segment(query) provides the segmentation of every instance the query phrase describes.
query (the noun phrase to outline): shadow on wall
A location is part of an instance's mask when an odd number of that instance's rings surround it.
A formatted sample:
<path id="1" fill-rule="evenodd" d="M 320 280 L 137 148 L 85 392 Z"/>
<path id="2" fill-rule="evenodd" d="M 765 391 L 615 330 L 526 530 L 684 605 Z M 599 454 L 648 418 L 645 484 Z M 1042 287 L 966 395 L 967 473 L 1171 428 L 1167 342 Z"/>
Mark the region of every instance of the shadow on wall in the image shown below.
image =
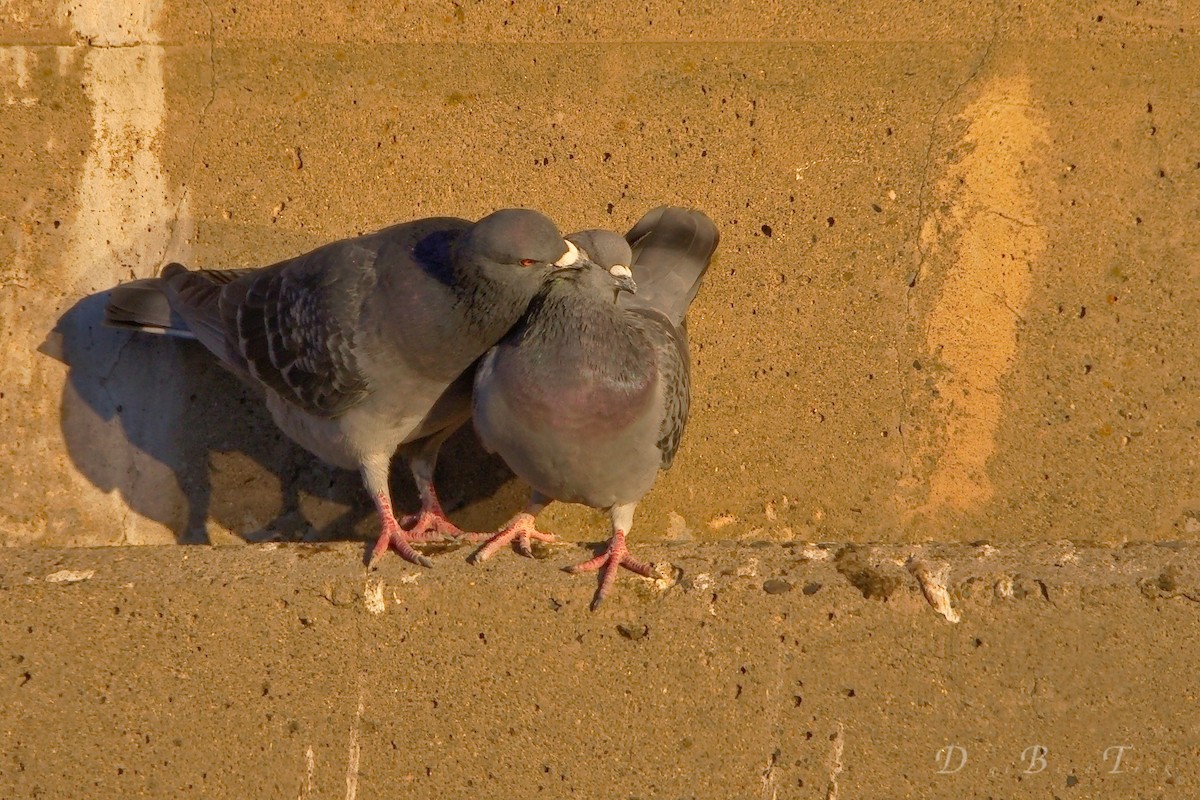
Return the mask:
<path id="1" fill-rule="evenodd" d="M 245 541 L 373 539 L 378 529 L 373 509 L 357 473 L 330 467 L 295 444 L 276 428 L 258 394 L 226 370 L 197 342 L 112 329 L 101 324 L 108 291 L 83 298 L 65 313 L 40 350 L 68 364 L 69 376 L 63 390 L 61 422 L 68 453 L 79 471 L 104 492 L 119 491 L 131 510 L 171 529 L 179 543 L 209 543 L 208 519 Z M 451 511 L 493 496 L 513 476 L 499 459 L 485 453 L 467 424 L 443 446 L 438 474 L 444 502 Z M 393 498 L 397 509 L 416 509 L 419 502 L 405 463 L 397 458 L 392 469 Z M 499 524 L 512 509 L 497 508 L 485 518 Z"/>

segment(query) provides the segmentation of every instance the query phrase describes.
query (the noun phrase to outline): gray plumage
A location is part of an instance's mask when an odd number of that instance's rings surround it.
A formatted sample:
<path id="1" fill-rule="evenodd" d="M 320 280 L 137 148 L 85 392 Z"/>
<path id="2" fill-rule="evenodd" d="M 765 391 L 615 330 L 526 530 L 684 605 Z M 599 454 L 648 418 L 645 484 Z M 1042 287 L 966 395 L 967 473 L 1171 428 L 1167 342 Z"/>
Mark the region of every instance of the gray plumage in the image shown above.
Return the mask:
<path id="1" fill-rule="evenodd" d="M 666 207 L 651 212 L 629 232 L 636 294 L 621 293 L 622 281 L 605 267 L 631 253 L 614 243 L 615 234 L 590 231 L 573 239 L 588 256 L 600 253 L 601 265 L 585 261 L 549 275 L 521 321 L 484 358 L 476 373 L 472 416 L 483 443 L 499 454 L 535 491 L 529 507 L 476 554 L 477 560 L 489 557 L 501 545 L 519 535 L 519 549 L 526 552 L 533 518 L 550 499 L 577 502 L 609 511 L 614 527 L 608 555 L 582 566 L 588 569 L 603 566 L 605 573 L 596 601 L 601 600 L 621 564 L 644 574 L 650 568 L 627 557 L 624 542 L 636 503 L 651 489 L 658 471 L 671 465 L 680 444 L 689 411 L 690 373 L 684 317 L 719 240 L 715 225 L 701 212 Z"/>
<path id="2" fill-rule="evenodd" d="M 338 241 L 266 268 L 228 271 L 192 270 L 172 263 L 158 279 L 167 314 L 146 280 L 114 290 L 107 321 L 122 327 L 136 327 L 139 307 L 148 325 L 167 331 L 183 327 L 233 371 L 264 390 L 272 417 L 291 438 L 335 466 L 359 469 L 379 511 L 383 530 L 372 559 L 393 545 L 409 560 L 429 564 L 407 546 L 407 538 L 421 538 L 423 530 L 401 533 L 393 516 L 387 485 L 388 464 L 398 446 L 411 443 L 413 472 L 422 496 L 423 510 L 417 524 L 452 532 L 432 488 L 433 469 L 441 442 L 469 417 L 470 367 L 517 321 L 550 272 L 575 259 L 575 252 L 548 218 L 527 209 L 500 210 L 474 224 L 456 218 L 434 218 L 400 224 L 369 235 Z"/>
<path id="3" fill-rule="evenodd" d="M 633 252 L 625 238 L 618 234 L 604 229 L 590 229 L 569 234 L 565 237 L 577 246 L 583 255 L 600 266 L 607 268 L 620 265 L 632 268 L 633 260 Z"/>
<path id="4" fill-rule="evenodd" d="M 696 210 L 662 206 L 647 213 L 626 233 L 625 238 L 632 250 L 632 272 L 638 288 L 636 294 L 621 297 L 627 305 L 653 308 L 662 312 L 676 325 L 686 325 L 686 313 L 697 293 L 702 278 L 719 243 L 718 229 L 707 216 Z"/>

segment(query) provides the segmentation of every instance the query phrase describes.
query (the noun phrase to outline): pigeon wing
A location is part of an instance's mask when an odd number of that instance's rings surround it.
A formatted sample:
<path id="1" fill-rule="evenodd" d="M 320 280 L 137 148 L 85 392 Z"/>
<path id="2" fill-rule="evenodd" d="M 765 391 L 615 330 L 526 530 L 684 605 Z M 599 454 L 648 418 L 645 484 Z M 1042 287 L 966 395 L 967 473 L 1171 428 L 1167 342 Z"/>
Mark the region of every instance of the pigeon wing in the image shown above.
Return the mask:
<path id="1" fill-rule="evenodd" d="M 335 417 L 361 400 L 367 394 L 367 381 L 358 368 L 355 350 L 362 305 L 375 283 L 374 251 L 350 240 L 329 245 L 302 256 L 263 269 L 223 271 L 207 270 L 189 271 L 175 264 L 163 272 L 168 299 L 200 341 L 228 365 L 276 391 L 284 399 L 315 415 Z"/>
<path id="2" fill-rule="evenodd" d="M 688 416 L 690 404 L 690 374 L 688 348 L 685 331 L 673 324 L 663 312 L 648 308 L 633 308 L 628 310 L 628 318 L 632 324 L 642 330 L 652 346 L 663 391 L 663 409 L 657 445 L 662 457 L 661 468 L 666 469 L 670 467 L 681 442 Z"/>

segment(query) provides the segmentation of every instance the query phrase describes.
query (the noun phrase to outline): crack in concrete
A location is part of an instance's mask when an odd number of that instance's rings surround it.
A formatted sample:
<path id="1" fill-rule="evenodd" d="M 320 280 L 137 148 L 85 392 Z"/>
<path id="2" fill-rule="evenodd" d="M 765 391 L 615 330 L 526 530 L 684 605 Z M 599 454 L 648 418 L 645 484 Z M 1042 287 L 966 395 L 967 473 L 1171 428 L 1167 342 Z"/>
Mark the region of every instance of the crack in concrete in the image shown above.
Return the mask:
<path id="1" fill-rule="evenodd" d="M 162 42 L 137 41 L 122 43 L 108 43 L 95 41 L 94 37 L 79 37 L 78 43 L 74 46 L 78 48 L 104 50 L 134 49 L 144 47 L 162 47 Z"/>
<path id="2" fill-rule="evenodd" d="M 1025 318 L 1014 308 L 1007 301 L 999 292 L 990 292 L 991 296 L 996 300 L 1004 307 L 1013 314 L 1013 315 L 1020 323 L 1025 324 L 1026 322 Z"/>
<path id="3" fill-rule="evenodd" d="M 993 215 L 1014 223 L 1023 227 L 1032 228 L 1042 228 L 1040 224 L 1031 222 L 1015 217 L 997 209 L 991 208 L 987 208 L 982 211 Z"/>
<path id="4" fill-rule="evenodd" d="M 940 103 L 931 120 L 929 141 L 921 167 L 921 181 L 918 191 L 918 206 L 915 230 L 918 259 L 916 270 L 918 282 L 924 264 L 926 253 L 922 244 L 920 233 L 925 215 L 926 192 L 929 186 L 929 171 L 932 160 L 932 152 L 937 139 L 937 130 L 947 106 L 962 94 L 963 90 L 978 77 L 988 60 L 999 35 L 999 24 L 1002 14 L 998 9 L 993 19 L 993 32 L 971 72 Z"/>

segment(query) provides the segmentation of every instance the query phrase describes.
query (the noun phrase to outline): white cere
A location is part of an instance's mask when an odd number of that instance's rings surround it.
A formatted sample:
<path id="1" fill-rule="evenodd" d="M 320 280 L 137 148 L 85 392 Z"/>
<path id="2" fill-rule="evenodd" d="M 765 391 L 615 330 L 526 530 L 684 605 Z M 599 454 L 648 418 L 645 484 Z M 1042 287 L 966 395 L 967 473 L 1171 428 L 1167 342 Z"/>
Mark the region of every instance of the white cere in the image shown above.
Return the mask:
<path id="1" fill-rule="evenodd" d="M 560 267 L 564 267 L 572 265 L 576 263 L 580 257 L 578 248 L 571 241 L 563 240 L 567 248 L 566 253 L 554 262 L 554 266 Z"/>

